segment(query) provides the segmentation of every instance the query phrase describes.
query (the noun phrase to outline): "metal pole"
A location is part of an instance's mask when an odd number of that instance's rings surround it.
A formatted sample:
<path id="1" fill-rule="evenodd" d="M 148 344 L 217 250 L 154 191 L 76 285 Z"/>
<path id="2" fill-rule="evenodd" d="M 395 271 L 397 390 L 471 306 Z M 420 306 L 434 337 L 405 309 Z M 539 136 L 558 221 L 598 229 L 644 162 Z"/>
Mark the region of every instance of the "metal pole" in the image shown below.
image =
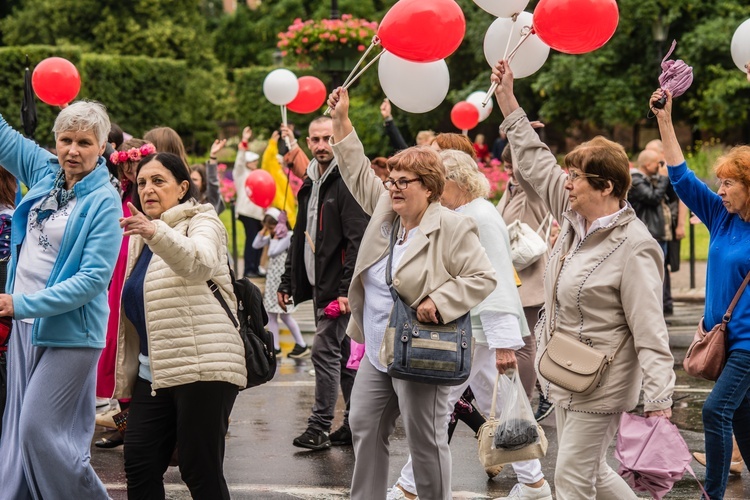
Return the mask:
<path id="1" fill-rule="evenodd" d="M 232 242 L 232 255 L 234 264 L 235 272 L 238 272 L 238 254 L 237 233 L 237 229 L 235 213 L 235 204 L 231 202 L 230 206 L 231 218 Z"/>
<path id="2" fill-rule="evenodd" d="M 331 0 L 331 19 L 340 19 L 340 14 L 338 10 L 338 0 Z"/>
<path id="3" fill-rule="evenodd" d="M 696 287 L 695 282 L 695 263 L 696 259 L 695 254 L 695 242 L 694 225 L 689 222 L 689 247 L 690 253 L 689 257 L 690 283 L 690 288 L 693 289 Z M 692 218 L 692 211 L 688 211 L 688 219 Z"/>

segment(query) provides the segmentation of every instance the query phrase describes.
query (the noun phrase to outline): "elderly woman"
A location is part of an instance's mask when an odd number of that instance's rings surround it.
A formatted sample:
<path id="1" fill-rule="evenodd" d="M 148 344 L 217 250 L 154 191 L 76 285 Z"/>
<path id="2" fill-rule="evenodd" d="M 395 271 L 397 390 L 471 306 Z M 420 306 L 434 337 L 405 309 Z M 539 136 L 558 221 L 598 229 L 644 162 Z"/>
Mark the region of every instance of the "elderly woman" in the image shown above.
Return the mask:
<path id="1" fill-rule="evenodd" d="M 227 232 L 212 206 L 196 202 L 197 190 L 183 161 L 172 153 L 159 153 L 142 158 L 136 173 L 137 196 L 129 206 L 131 214 L 120 222 L 130 240 L 126 278 L 122 294 L 122 308 L 118 343 L 115 398 L 131 398 L 124 449 L 128 497 L 132 499 L 165 498 L 163 477 L 176 443 L 181 475 L 195 499 L 229 499 L 229 493 L 223 474 L 224 445 L 229 416 L 239 389 L 246 386 L 244 348 L 238 331 L 211 289 L 215 287 L 234 312 L 236 303 L 226 255 Z"/>
<path id="2" fill-rule="evenodd" d="M 558 454 L 555 475 L 556 496 L 559 500 L 600 498 L 637 499 L 627 484 L 606 462 L 606 452 L 618 428 L 621 413 L 635 409 L 642 389 L 646 416 L 670 416 L 675 375 L 662 308 L 663 253 L 625 199 L 630 182 L 628 158 L 622 146 L 601 137 L 582 144 L 565 157 L 567 173 L 558 166 L 554 156 L 539 139 L 513 94 L 513 76 L 507 61 L 500 61 L 493 71 L 492 79 L 499 84 L 495 95 L 505 119 L 500 128 L 506 133 L 517 159 L 513 173 L 525 191 L 535 191 L 561 225 L 561 232 L 550 257 L 545 276 L 544 313 L 537 328 L 539 338 L 538 361 L 552 336 L 563 335 L 592 347 L 612 360 L 596 388 L 586 396 L 538 376 L 546 397 L 555 403 L 558 434 Z"/>
<path id="3" fill-rule="evenodd" d="M 366 355 L 361 363 L 352 394 L 350 418 L 355 456 L 351 493 L 353 499 L 385 498 L 388 478 L 388 441 L 398 415 L 402 414 L 409 447 L 414 453 L 414 469 L 418 493 L 424 499 L 451 500 L 451 461 L 447 438 L 448 419 L 452 409 L 450 399 L 451 387 L 413 382 L 390 377 L 378 357 L 393 302 L 385 276 L 392 230 L 399 235 L 392 259 L 393 286 L 403 300 L 414 308 L 419 321 L 430 323 L 450 322 L 465 314 L 494 290 L 496 283 L 491 265 L 485 253 L 477 250 L 480 244 L 475 223 L 441 206 L 439 202 L 445 183 L 445 170 L 438 153 L 428 147 L 410 147 L 387 160 L 391 176 L 383 183 L 374 175 L 359 139 L 348 117 L 349 101 L 347 91 L 339 88 L 328 97 L 333 119 L 333 148 L 343 179 L 361 206 L 371 217 L 361 244 L 349 293 L 352 316 L 347 332 L 354 340 L 365 344 Z"/>
<path id="4" fill-rule="evenodd" d="M 486 198 L 489 193 L 489 182 L 479 170 L 472 157 L 461 151 L 447 149 L 439 152 L 446 170 L 446 184 L 441 199 L 443 206 L 467 216 L 474 220 L 478 226 L 481 245 L 485 250 L 497 277 L 497 285 L 490 295 L 471 310 L 472 329 L 475 339 L 471 374 L 464 384 L 450 388 L 449 403 L 455 404 L 470 384 L 478 408 L 485 416 L 490 414 L 497 373 L 517 366 L 515 351 L 525 346 L 524 337 L 528 337 L 529 333 L 516 285 L 510 253 L 510 244 L 506 225 L 495 208 Z M 512 464 L 519 481 L 512 492 L 510 498 L 530 496 L 540 500 L 552 500 L 550 486 L 544 479 L 539 460 L 531 460 Z M 396 486 L 402 493 L 392 490 L 387 499 L 414 498 L 404 492 L 415 493 L 414 477 L 410 460 L 404 467 Z M 503 394 L 498 392 L 499 405 L 503 406 Z"/>
<path id="5" fill-rule="evenodd" d="M 13 316 L 13 331 L 8 352 L 8 394 L 0 452 L 0 475 L 3 479 L 2 493 L 5 498 L 78 498 L 107 499 L 107 492 L 91 466 L 89 449 L 94 429 L 96 372 L 97 361 L 104 346 L 108 313 L 107 291 L 122 236 L 116 220 L 123 215 L 118 194 L 109 182 L 109 173 L 103 157 L 110 121 L 104 107 L 96 102 L 77 102 L 61 111 L 54 124 L 57 157 L 17 133 L 0 117 L 0 163 L 28 187 L 29 191 L 17 208 L 12 221 L 12 255 L 8 269 L 7 294 L 0 295 L 0 316 Z"/>
<path id="6" fill-rule="evenodd" d="M 534 364 L 536 353 L 536 340 L 534 332 L 544 300 L 543 285 L 544 273 L 549 255 L 545 254 L 535 262 L 517 272 L 522 285 L 519 289 L 519 293 L 528 325 L 532 331 L 530 336 L 524 338 L 526 346 L 518 352 L 519 371 L 527 396 L 531 397 L 535 385 L 536 375 Z M 506 224 L 511 224 L 517 220 L 528 225 L 533 231 L 538 231 L 540 227 L 549 218 L 549 211 L 542 200 L 532 191 L 526 192 L 516 179 L 511 148 L 506 145 L 502 152 L 501 157 L 505 170 L 509 175 L 506 189 L 497 205 L 497 209 Z M 539 405 L 534 417 L 539 421 L 547 417 L 554 408 L 540 392 Z"/>
<path id="7" fill-rule="evenodd" d="M 671 118 L 672 94 L 667 90 L 667 102 L 663 109 L 655 111 L 662 139 L 671 182 L 680 198 L 708 227 L 711 240 L 706 278 L 706 298 L 703 322 L 707 331 L 719 323 L 750 270 L 747 247 L 750 240 L 750 146 L 735 147 L 715 162 L 714 171 L 719 180 L 719 192 L 714 192 L 688 168 L 675 134 Z M 735 308 L 727 325 L 728 355 L 726 365 L 703 406 L 706 458 L 706 491 L 712 500 L 723 498 L 731 462 L 740 459 L 732 456 L 732 431 L 735 436 L 740 452 L 746 463 L 750 460 L 750 342 L 750 291 L 745 290 Z M 663 91 L 657 90 L 651 97 L 652 102 L 661 98 Z"/>

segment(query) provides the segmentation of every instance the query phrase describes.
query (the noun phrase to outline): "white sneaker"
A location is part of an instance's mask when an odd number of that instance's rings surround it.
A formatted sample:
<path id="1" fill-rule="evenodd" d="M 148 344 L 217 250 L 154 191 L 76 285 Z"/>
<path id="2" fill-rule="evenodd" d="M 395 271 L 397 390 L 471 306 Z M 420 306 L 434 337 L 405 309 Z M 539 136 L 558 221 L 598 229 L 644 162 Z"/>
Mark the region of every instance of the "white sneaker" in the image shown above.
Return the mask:
<path id="1" fill-rule="evenodd" d="M 394 485 L 393 487 L 388 489 L 387 493 L 386 500 L 408 500 L 406 496 L 402 490 L 398 487 Z M 414 500 L 419 500 L 416 496 Z"/>
<path id="2" fill-rule="evenodd" d="M 552 500 L 551 490 L 548 482 L 546 480 L 540 488 L 533 488 L 521 483 L 516 484 L 511 491 L 508 496 L 497 498 L 493 500 Z"/>

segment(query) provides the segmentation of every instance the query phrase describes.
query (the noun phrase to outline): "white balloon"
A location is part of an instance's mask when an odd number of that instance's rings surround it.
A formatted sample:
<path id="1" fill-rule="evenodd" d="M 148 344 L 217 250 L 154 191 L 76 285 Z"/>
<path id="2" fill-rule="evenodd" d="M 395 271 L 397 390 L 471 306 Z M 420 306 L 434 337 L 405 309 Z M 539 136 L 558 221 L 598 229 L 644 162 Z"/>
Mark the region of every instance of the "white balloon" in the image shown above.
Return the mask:
<path id="1" fill-rule="evenodd" d="M 503 58 L 507 45 L 509 52 L 513 50 L 521 39 L 524 28 L 533 26 L 533 15 L 528 12 L 522 12 L 514 23 L 511 19 L 502 18 L 496 19 L 487 30 L 484 41 L 484 51 L 487 62 L 494 68 L 498 61 Z M 519 48 L 511 61 L 510 66 L 515 78 L 523 78 L 531 75 L 540 69 L 546 61 L 549 55 L 550 49 L 536 34 L 532 34 Z M 508 46 L 508 36 L 512 37 Z"/>
<path id="2" fill-rule="evenodd" d="M 733 61 L 736 65 L 744 73 L 748 71 L 744 66 L 750 62 L 750 19 L 743 22 L 737 29 L 732 37 L 731 46 L 731 53 Z"/>
<path id="3" fill-rule="evenodd" d="M 448 67 L 444 60 L 422 63 L 408 61 L 385 51 L 378 62 L 378 74 L 381 86 L 385 94 L 394 105 L 405 111 L 413 113 L 423 113 L 433 110 L 443 102 L 449 90 L 450 78 Z"/>
<path id="4" fill-rule="evenodd" d="M 509 18 L 518 13 L 523 12 L 530 0 L 474 0 L 475 3 L 481 8 L 487 12 L 501 18 Z"/>
<path id="5" fill-rule="evenodd" d="M 285 105 L 294 100 L 297 95 L 299 88 L 298 80 L 295 74 L 287 69 L 280 68 L 272 71 L 268 74 L 264 80 L 263 87 L 264 96 L 273 104 L 278 105 Z"/>
<path id="6" fill-rule="evenodd" d="M 466 101 L 472 104 L 476 107 L 479 112 L 480 117 L 480 121 L 483 121 L 490 116 L 493 108 L 493 101 L 491 98 L 488 102 L 486 106 L 483 106 L 482 103 L 485 97 L 486 92 L 479 91 L 475 91 L 467 97 Z"/>

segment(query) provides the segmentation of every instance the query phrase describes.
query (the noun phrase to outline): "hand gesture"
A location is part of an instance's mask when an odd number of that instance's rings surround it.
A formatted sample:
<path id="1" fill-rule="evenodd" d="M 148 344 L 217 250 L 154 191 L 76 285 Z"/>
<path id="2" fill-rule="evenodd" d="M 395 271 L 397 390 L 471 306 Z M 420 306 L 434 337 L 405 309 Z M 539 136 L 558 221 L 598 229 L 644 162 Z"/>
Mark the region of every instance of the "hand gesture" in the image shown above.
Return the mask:
<path id="1" fill-rule="evenodd" d="M 498 84 L 495 93 L 496 98 L 499 102 L 510 99 L 514 95 L 513 88 L 514 75 L 507 60 L 500 60 L 492 71 L 491 81 Z"/>
<path id="2" fill-rule="evenodd" d="M 436 305 L 432 299 L 429 296 L 424 298 L 417 308 L 417 318 L 420 322 L 425 323 L 431 323 L 438 324 L 439 322 L 438 313 Z"/>
<path id="3" fill-rule="evenodd" d="M 291 142 L 293 142 L 295 138 L 293 133 L 292 131 L 287 125 L 281 124 L 280 129 L 282 138 L 287 139 Z"/>
<path id="4" fill-rule="evenodd" d="M 13 300 L 11 294 L 0 294 L 0 317 L 13 317 L 14 313 Z"/>
<path id="5" fill-rule="evenodd" d="M 654 417 L 664 417 L 668 419 L 670 419 L 672 415 L 672 413 L 671 408 L 668 408 L 664 410 L 646 411 L 645 410 L 644 414 L 647 418 Z"/>
<path id="6" fill-rule="evenodd" d="M 287 306 L 290 302 L 290 298 L 289 294 L 277 291 L 277 302 L 284 312 L 288 311 L 287 310 Z"/>
<path id="7" fill-rule="evenodd" d="M 128 202 L 128 207 L 132 215 L 129 217 L 123 217 L 119 219 L 120 226 L 126 230 L 122 233 L 126 236 L 138 235 L 141 236 L 145 239 L 150 240 L 154 235 L 156 231 L 156 226 L 155 222 L 149 219 L 146 215 L 141 212 L 130 202 Z"/>
<path id="8" fill-rule="evenodd" d="M 226 144 L 227 140 L 225 139 L 216 139 L 213 143 L 210 149 L 210 158 L 217 158 L 219 152 L 223 149 Z"/>
<path id="9" fill-rule="evenodd" d="M 278 141 L 280 137 L 280 133 L 278 130 L 274 130 L 271 135 L 271 140 L 278 143 Z"/>
<path id="10" fill-rule="evenodd" d="M 248 142 L 252 136 L 252 129 L 248 126 L 247 126 L 243 129 L 242 134 L 242 141 L 244 142 Z"/>
<path id="11" fill-rule="evenodd" d="M 339 87 L 332 92 L 329 96 L 328 105 L 332 110 L 330 114 L 334 121 L 347 119 L 348 117 L 349 102 L 348 91 L 342 87 Z"/>
<path id="12" fill-rule="evenodd" d="M 517 368 L 517 359 L 514 351 L 510 349 L 504 349 L 500 348 L 495 350 L 496 358 L 496 367 L 498 371 L 502 376 L 507 370 Z"/>
<path id="13" fill-rule="evenodd" d="M 667 119 L 671 118 L 672 102 L 672 94 L 670 90 L 663 89 L 659 88 L 654 91 L 649 101 L 649 106 L 654 114 L 659 118 Z M 666 94 L 666 103 L 662 110 L 654 107 L 655 103 L 664 96 Z"/>
<path id="14" fill-rule="evenodd" d="M 380 107 L 380 111 L 382 116 L 384 120 L 387 120 L 392 118 L 392 108 L 388 98 L 385 98 L 382 103 Z"/>

